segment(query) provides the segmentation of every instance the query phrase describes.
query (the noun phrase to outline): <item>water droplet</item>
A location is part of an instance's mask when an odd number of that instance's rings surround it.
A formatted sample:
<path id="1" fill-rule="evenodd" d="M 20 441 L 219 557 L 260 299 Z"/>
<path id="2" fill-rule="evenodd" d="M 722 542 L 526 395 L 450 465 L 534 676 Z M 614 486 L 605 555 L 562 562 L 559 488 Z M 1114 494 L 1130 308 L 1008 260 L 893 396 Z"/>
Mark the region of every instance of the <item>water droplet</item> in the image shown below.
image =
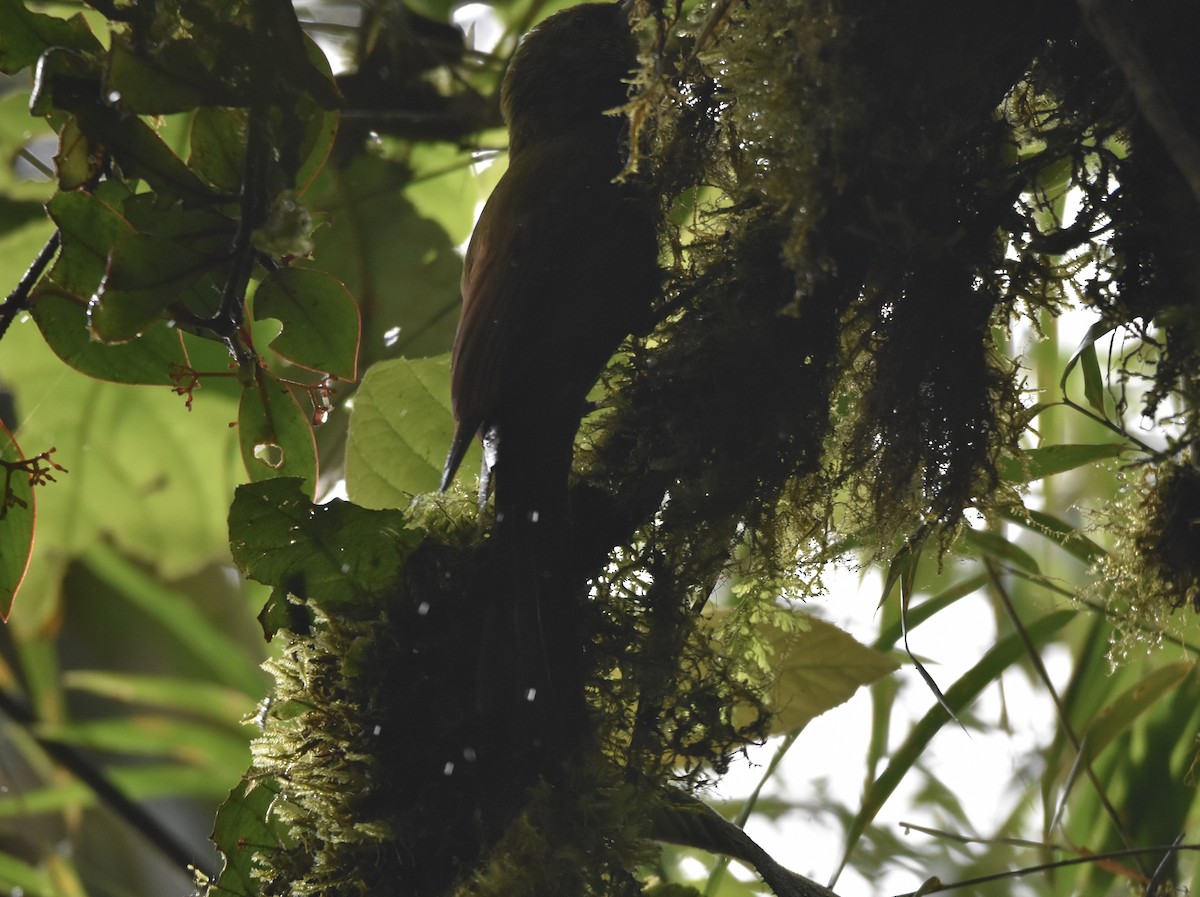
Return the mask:
<path id="1" fill-rule="evenodd" d="M 393 347 L 398 341 L 400 336 L 401 330 L 400 326 L 396 326 L 389 329 L 383 334 L 385 347 Z"/>
<path id="2" fill-rule="evenodd" d="M 536 510 L 531 510 L 528 515 L 531 523 L 538 523 L 540 518 L 540 512 Z"/>
<path id="3" fill-rule="evenodd" d="M 109 91 L 107 95 L 107 99 L 109 103 L 114 104 L 118 103 L 121 99 L 121 95 L 120 91 L 114 89 Z"/>
<path id="4" fill-rule="evenodd" d="M 417 612 L 419 616 L 426 616 L 430 609 L 430 605 L 428 601 L 422 601 L 417 608 Z"/>
<path id="5" fill-rule="evenodd" d="M 529 687 L 525 694 L 525 699 L 527 702 L 531 702 L 535 701 L 537 693 L 537 689 L 534 687 Z"/>
<path id="6" fill-rule="evenodd" d="M 468 746 L 463 749 L 463 757 L 468 762 L 474 762 L 477 758 L 477 754 L 474 748 Z"/>
<path id="7" fill-rule="evenodd" d="M 445 776 L 449 776 L 453 774 L 454 769 L 454 765 L 453 761 L 447 761 L 443 769 L 443 773 Z"/>
<path id="8" fill-rule="evenodd" d="M 381 734 L 382 728 L 381 724 L 376 724 L 373 728 L 373 735 L 378 736 Z"/>

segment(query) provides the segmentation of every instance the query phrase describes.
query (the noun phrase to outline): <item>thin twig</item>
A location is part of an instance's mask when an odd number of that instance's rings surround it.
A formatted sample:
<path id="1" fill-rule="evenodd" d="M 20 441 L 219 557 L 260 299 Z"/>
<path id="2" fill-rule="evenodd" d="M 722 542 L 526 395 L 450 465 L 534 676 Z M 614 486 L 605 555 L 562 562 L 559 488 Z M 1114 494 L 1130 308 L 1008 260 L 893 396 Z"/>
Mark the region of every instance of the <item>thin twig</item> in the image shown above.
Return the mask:
<path id="1" fill-rule="evenodd" d="M 1178 848 L 1185 834 L 1181 832 L 1172 844 L 1172 849 L 1165 852 L 1160 862 L 1156 868 L 1144 892 L 1144 897 L 1156 897 L 1159 885 L 1164 881 L 1168 864 L 1168 860 L 1173 856 L 1174 850 Z"/>
<path id="2" fill-rule="evenodd" d="M 968 887 L 999 880 L 1020 877 L 1037 872 L 1078 865 L 1117 859 L 1130 858 L 1162 851 L 1200 851 L 1200 844 L 1174 844 L 1125 849 L 1059 860 L 949 883 L 942 883 L 933 878 L 916 891 L 908 892 L 896 897 L 920 897 L 924 895 Z"/>

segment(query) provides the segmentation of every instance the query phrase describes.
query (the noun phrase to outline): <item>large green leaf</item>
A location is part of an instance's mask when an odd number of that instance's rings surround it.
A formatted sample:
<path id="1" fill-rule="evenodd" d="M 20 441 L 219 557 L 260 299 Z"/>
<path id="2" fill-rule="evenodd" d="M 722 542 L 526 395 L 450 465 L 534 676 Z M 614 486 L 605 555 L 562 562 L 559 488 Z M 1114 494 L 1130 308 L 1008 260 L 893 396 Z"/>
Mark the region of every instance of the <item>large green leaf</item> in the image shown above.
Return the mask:
<path id="1" fill-rule="evenodd" d="M 243 477 L 234 431 L 228 426 L 236 417 L 236 401 L 225 382 L 215 381 L 198 391 L 190 413 L 182 399 L 167 388 L 117 385 L 98 381 L 65 367 L 46 345 L 33 321 L 18 319 L 4 337 L 5 376 L 16 402 L 19 424 L 15 434 L 29 453 L 56 447 L 55 460 L 71 471 L 39 492 L 38 540 L 15 621 L 35 627 L 55 612 L 59 578 L 66 563 L 107 535 L 123 551 L 171 578 L 186 575 L 227 554 L 225 519 L 232 488 Z"/>
<path id="2" fill-rule="evenodd" d="M 216 188 L 232 194 L 240 189 L 245 163 L 246 113 L 243 109 L 216 107 L 203 107 L 196 111 L 191 121 L 189 167 Z"/>
<path id="3" fill-rule="evenodd" d="M 49 346 L 63 362 L 83 374 L 116 383 L 167 386 L 179 385 L 181 375 L 188 363 L 184 334 L 164 323 L 152 323 L 136 338 L 118 345 L 102 344 L 91 337 L 87 307 L 74 296 L 50 286 L 39 288 L 32 315 Z"/>
<path id="4" fill-rule="evenodd" d="M 92 33 L 82 15 L 78 14 L 66 19 L 31 11 L 20 0 L 3 0 L 0 4 L 0 72 L 11 74 L 33 64 L 44 51 L 51 47 L 63 47 L 92 52 L 101 50 L 102 46 Z"/>
<path id="5" fill-rule="evenodd" d="M 845 702 L 861 687 L 872 683 L 896 670 L 900 665 L 890 656 L 863 645 L 838 627 L 817 618 L 807 617 L 808 630 L 795 633 L 773 632 L 771 641 L 775 648 L 773 667 L 777 674 L 769 693 L 771 705 L 777 715 L 773 729 L 785 731 L 796 730 L 823 713 Z"/>
<path id="6" fill-rule="evenodd" d="M 344 168 L 326 165 L 304 198 L 313 211 L 328 213 L 334 226 L 316 230 L 313 266 L 328 272 L 345 285 L 362 311 L 364 323 L 360 364 L 367 366 L 385 357 L 421 357 L 449 351 L 458 320 L 461 259 L 453 243 L 439 224 L 421 215 L 405 195 L 410 176 L 406 167 L 364 154 Z"/>
<path id="7" fill-rule="evenodd" d="M 438 487 L 444 459 L 454 432 L 454 422 L 449 406 L 449 360 L 448 356 L 414 361 L 403 359 L 378 363 L 368 370 L 355 397 L 347 446 L 346 469 L 347 492 L 351 499 L 367 508 L 407 508 L 412 496 Z M 462 468 L 470 471 L 479 465 L 474 449 Z"/>
<path id="8" fill-rule="evenodd" d="M 57 193 L 47 205 L 47 211 L 59 229 L 63 245 L 50 273 L 51 280 L 61 289 L 85 299 L 95 292 L 106 272 L 109 255 L 115 243 L 133 234 L 135 229 L 118 208 L 130 194 L 118 185 L 105 185 L 104 189 L 91 193 L 80 190 Z"/>
<path id="9" fill-rule="evenodd" d="M 273 479 L 239 487 L 229 514 L 229 534 L 234 560 L 247 576 L 274 588 L 272 604 L 286 603 L 288 592 L 327 607 L 374 598 L 394 588 L 405 557 L 419 540 L 419 534 L 406 528 L 404 515 L 397 511 L 370 510 L 338 499 L 316 506 L 302 493 L 300 479 Z"/>
<path id="10" fill-rule="evenodd" d="M 186 111 L 206 104 L 235 105 L 239 97 L 208 72 L 200 58 L 204 50 L 194 39 L 165 40 L 155 45 L 153 54 L 135 51 L 122 37 L 114 37 L 109 52 L 105 73 L 105 85 L 111 96 L 116 96 L 122 109 L 130 113 L 145 115 L 157 115 Z"/>
<path id="11" fill-rule="evenodd" d="M 1035 481 L 1056 474 L 1072 470 L 1103 460 L 1113 459 L 1128 451 L 1129 447 L 1121 443 L 1101 443 L 1097 444 L 1075 444 L 1055 445 L 1025 450 L 1018 457 L 1007 459 L 1002 466 L 1001 473 L 1005 480 L 1014 483 L 1025 483 Z"/>
<path id="12" fill-rule="evenodd" d="M 1184 680 L 1195 671 L 1194 661 L 1186 660 L 1176 662 L 1154 670 L 1120 694 L 1091 720 L 1083 734 L 1081 754 L 1075 764 L 1082 769 L 1093 762 L 1096 757 L 1129 729 L 1135 721 L 1161 699 L 1179 687 Z"/>

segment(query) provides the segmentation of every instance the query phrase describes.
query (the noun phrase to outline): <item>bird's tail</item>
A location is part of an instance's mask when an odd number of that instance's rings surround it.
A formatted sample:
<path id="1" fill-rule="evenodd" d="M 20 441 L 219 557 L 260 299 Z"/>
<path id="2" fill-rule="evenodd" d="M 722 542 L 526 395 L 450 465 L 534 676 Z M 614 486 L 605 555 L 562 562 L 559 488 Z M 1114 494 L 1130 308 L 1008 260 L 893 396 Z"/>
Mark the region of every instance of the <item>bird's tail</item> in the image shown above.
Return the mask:
<path id="1" fill-rule="evenodd" d="M 455 433 L 447 456 L 439 489 L 441 492 L 445 492 L 449 487 L 469 447 L 474 434 L 474 429 L 463 423 L 460 423 Z"/>

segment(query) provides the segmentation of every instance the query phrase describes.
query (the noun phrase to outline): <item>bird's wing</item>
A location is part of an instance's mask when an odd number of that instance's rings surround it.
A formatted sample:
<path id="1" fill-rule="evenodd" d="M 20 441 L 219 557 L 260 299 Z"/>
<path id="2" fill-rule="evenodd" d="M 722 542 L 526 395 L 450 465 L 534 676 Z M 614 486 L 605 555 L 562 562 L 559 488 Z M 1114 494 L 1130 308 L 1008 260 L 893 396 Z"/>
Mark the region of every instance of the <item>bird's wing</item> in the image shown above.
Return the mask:
<path id="1" fill-rule="evenodd" d="M 520 192 L 521 169 L 511 164 L 484 206 L 471 239 L 464 262 L 461 284 L 463 307 L 452 351 L 451 404 L 458 426 L 443 472 L 442 489 L 447 488 L 473 439 L 495 409 L 502 390 L 501 377 L 513 345 L 513 329 L 521 326 L 521 295 L 529 288 L 527 271 L 522 270 L 519 260 L 528 258 L 531 237 L 523 219 L 529 219 L 530 198 Z"/>
<path id="2" fill-rule="evenodd" d="M 580 204 L 589 193 L 584 182 L 589 170 L 580 158 L 592 150 L 572 153 L 569 141 L 530 149 L 513 157 L 482 211 L 466 255 L 461 283 L 463 307 L 453 353 L 452 404 L 457 420 L 479 427 L 495 409 L 501 388 L 501 378 L 515 360 L 509 357 L 530 317 L 539 314 L 539 304 L 562 290 L 563 258 L 580 238 Z"/>

